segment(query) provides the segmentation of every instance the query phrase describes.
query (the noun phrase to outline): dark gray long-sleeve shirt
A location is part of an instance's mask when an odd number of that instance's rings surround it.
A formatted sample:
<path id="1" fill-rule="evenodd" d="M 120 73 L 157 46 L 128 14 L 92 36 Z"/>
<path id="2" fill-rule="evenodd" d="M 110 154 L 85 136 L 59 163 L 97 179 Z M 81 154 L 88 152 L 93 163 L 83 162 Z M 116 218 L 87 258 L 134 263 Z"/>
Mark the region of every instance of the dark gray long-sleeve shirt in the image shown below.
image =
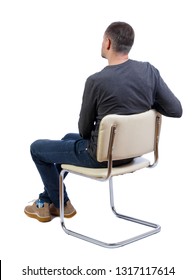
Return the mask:
<path id="1" fill-rule="evenodd" d="M 128 115 L 143 112 L 151 109 L 155 109 L 162 114 L 169 117 L 181 117 L 182 113 L 182 108 L 180 102 L 168 87 L 161 77 L 158 70 L 148 62 L 141 62 L 133 60 L 129 60 L 121 64 L 107 66 L 101 71 L 90 76 L 86 81 L 78 125 L 79 127 L 79 132 L 82 137 L 89 140 L 89 145 L 88 150 L 92 157 L 96 159 L 96 152 L 97 142 L 99 123 L 104 116 L 108 114 L 113 114 Z"/>

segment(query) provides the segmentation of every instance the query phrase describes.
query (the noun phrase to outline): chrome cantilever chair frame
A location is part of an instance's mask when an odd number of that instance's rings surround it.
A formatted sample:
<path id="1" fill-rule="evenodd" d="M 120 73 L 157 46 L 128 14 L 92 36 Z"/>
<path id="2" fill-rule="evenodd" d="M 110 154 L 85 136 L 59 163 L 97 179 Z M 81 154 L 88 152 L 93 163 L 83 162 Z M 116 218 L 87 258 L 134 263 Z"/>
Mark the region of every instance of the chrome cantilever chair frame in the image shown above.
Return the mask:
<path id="1" fill-rule="evenodd" d="M 161 228 L 160 225 L 118 213 L 115 208 L 114 201 L 113 178 L 111 177 L 127 173 L 131 173 L 137 170 L 147 167 L 155 167 L 158 161 L 158 148 L 162 116 L 154 110 L 152 110 L 135 115 L 125 116 L 113 115 L 109 115 L 103 118 L 108 120 L 109 125 L 105 122 L 105 128 L 103 122 L 100 125 L 99 136 L 100 134 L 100 130 L 107 130 L 109 126 L 110 130 L 108 139 L 102 138 L 104 143 L 108 142 L 106 149 L 107 153 L 106 158 L 108 162 L 108 168 L 87 168 L 64 164 L 62 164 L 62 170 L 59 177 L 60 199 L 60 219 L 62 228 L 66 234 L 71 235 L 78 238 L 106 248 L 117 248 L 139 240 L 160 232 Z M 128 239 L 112 243 L 107 243 L 71 230 L 65 226 L 64 215 L 64 200 L 63 181 L 65 172 L 71 172 L 71 173 L 100 181 L 109 181 L 110 205 L 113 213 L 119 218 L 149 227 L 151 229 L 141 234 L 131 237 Z M 152 134 L 152 138 L 147 141 L 150 142 L 149 146 L 144 149 L 144 154 L 151 152 L 154 152 L 154 161 L 152 165 L 148 159 L 142 157 L 143 151 L 131 152 L 130 153 L 134 158 L 132 162 L 129 164 L 117 167 L 113 167 L 113 160 L 120 159 L 115 151 L 118 148 L 114 145 L 118 127 L 120 132 L 120 121 L 125 118 L 127 122 L 135 123 L 132 127 L 134 131 L 138 131 L 138 134 L 143 142 L 143 134 L 139 132 L 142 131 L 142 125 L 147 134 Z M 100 154 L 97 153 L 97 158 L 101 161 L 105 161 L 104 151 L 102 151 L 102 141 L 98 139 L 98 150 Z M 147 135 L 145 135 L 144 144 L 147 140 Z M 135 135 L 135 141 L 137 141 L 137 135 Z M 124 169 L 121 173 L 121 168 Z M 121 158 L 124 158 L 123 154 Z M 146 120 L 149 119 L 149 122 Z"/>

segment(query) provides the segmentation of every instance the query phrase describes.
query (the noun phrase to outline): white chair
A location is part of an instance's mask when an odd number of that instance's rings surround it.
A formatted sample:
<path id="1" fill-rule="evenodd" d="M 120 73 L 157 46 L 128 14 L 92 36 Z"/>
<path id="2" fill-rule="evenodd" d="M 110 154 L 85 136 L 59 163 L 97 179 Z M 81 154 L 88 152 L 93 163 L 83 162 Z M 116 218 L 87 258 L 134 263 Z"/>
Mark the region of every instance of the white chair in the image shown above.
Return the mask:
<path id="1" fill-rule="evenodd" d="M 156 165 L 158 160 L 158 148 L 162 116 L 154 110 L 150 110 L 146 112 L 132 115 L 108 115 L 103 118 L 100 124 L 97 147 L 97 161 L 102 162 L 107 161 L 108 165 L 107 168 L 88 168 L 65 164 L 61 165 L 62 169 L 59 180 L 60 188 L 60 215 L 61 225 L 65 233 L 92 243 L 109 248 L 117 248 L 139 240 L 159 232 L 161 227 L 157 224 L 124 215 L 117 212 L 114 205 L 113 184 L 113 177 L 121 174 L 131 173 L 146 167 L 152 167 Z M 110 205 L 113 212 L 117 217 L 122 219 L 149 227 L 150 229 L 142 234 L 128 238 L 130 239 L 112 243 L 104 242 L 88 236 L 83 235 L 79 233 L 66 228 L 64 218 L 64 203 L 63 182 L 64 174 L 66 171 L 100 181 L 109 181 Z M 113 160 L 129 159 L 127 158 L 135 158 L 129 163 L 117 167 L 113 167 Z M 149 159 L 144 158 L 143 155 L 154 152 L 154 160 L 151 164 Z"/>

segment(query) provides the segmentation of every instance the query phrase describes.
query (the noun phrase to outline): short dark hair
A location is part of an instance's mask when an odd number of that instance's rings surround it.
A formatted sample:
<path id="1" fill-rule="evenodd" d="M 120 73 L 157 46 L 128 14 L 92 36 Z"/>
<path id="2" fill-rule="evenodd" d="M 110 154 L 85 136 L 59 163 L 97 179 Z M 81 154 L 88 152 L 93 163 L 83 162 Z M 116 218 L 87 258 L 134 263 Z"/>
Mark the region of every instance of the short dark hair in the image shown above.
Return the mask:
<path id="1" fill-rule="evenodd" d="M 126 54 L 129 53 L 130 50 L 133 45 L 134 41 L 135 34 L 133 28 L 128 24 L 127 23 L 118 21 L 119 22 L 114 22 L 109 25 L 106 30 L 105 33 L 112 41 L 112 47 L 114 51 Z"/>

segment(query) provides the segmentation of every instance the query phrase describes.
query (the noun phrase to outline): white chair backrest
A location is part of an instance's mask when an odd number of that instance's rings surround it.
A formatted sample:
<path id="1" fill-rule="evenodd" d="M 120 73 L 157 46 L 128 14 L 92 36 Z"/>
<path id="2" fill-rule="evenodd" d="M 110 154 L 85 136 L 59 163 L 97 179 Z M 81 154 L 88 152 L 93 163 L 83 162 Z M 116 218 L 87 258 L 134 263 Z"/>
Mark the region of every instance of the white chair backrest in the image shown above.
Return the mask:
<path id="1" fill-rule="evenodd" d="M 162 116 L 154 110 L 149 110 L 149 111 L 142 113 L 130 115 L 116 115 L 114 114 L 105 116 L 101 121 L 99 129 L 97 148 L 97 160 L 100 162 L 108 160 L 108 150 L 110 138 L 111 127 L 114 126 L 116 127 L 115 135 L 112 153 L 112 160 L 117 160 L 131 158 L 140 156 L 154 151 L 156 143 L 156 126 L 157 116 L 160 121 Z M 160 134 L 160 128 L 159 131 Z"/>

